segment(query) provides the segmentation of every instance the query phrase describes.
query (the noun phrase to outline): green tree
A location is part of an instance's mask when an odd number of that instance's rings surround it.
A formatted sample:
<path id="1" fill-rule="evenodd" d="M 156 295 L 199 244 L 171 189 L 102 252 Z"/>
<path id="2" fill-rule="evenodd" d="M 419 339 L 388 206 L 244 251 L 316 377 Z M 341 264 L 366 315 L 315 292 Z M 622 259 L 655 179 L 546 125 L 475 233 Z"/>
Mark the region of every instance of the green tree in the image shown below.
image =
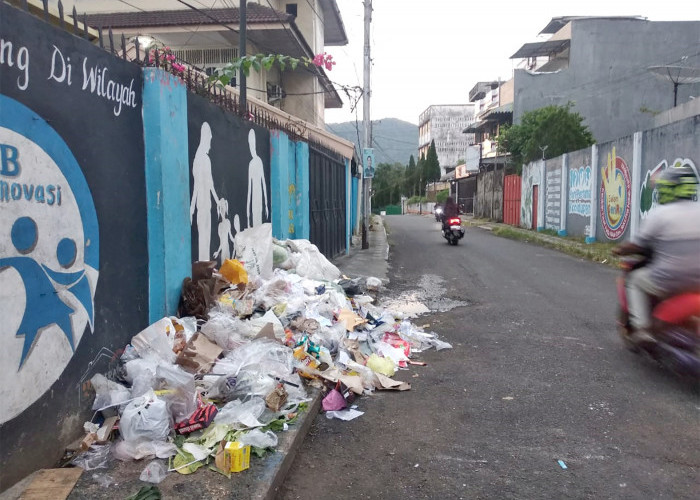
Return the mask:
<path id="1" fill-rule="evenodd" d="M 437 154 L 434 139 L 430 145 L 425 159 L 424 170 L 424 178 L 426 182 L 434 182 L 439 180 L 441 176 L 441 171 Z"/>
<path id="2" fill-rule="evenodd" d="M 542 148 L 546 148 L 544 152 L 544 159 L 554 158 L 568 152 L 585 148 L 595 143 L 594 139 L 587 126 L 583 124 L 584 118 L 578 113 L 571 110 L 573 103 L 562 106 L 553 105 L 524 113 L 520 124 L 503 128 L 497 139 L 499 153 L 509 153 L 518 173 L 522 170 L 522 165 L 543 157 Z"/>
<path id="3" fill-rule="evenodd" d="M 400 203 L 401 193 L 405 178 L 405 166 L 399 163 L 390 164 L 384 163 L 380 163 L 377 167 L 373 181 L 373 206 L 379 208 Z"/>
<path id="4" fill-rule="evenodd" d="M 409 161 L 408 165 L 406 168 L 404 179 L 404 187 L 403 194 L 408 197 L 410 197 L 416 194 L 416 180 L 417 168 L 415 160 L 413 155 L 411 155 Z"/>
<path id="5" fill-rule="evenodd" d="M 425 155 L 421 154 L 418 161 L 416 171 L 417 169 L 417 180 L 416 178 L 417 194 L 419 196 L 425 196 L 425 186 L 426 182 L 425 173 L 425 165 L 426 161 L 425 159 Z"/>

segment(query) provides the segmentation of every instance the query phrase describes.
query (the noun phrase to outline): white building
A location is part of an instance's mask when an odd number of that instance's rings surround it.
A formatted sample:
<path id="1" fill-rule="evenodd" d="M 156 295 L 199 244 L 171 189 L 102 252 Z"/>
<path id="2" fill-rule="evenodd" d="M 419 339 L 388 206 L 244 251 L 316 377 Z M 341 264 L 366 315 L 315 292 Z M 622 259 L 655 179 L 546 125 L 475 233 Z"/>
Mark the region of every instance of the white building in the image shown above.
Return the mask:
<path id="1" fill-rule="evenodd" d="M 86 12 L 88 24 L 96 28 L 112 28 L 116 45 L 123 34 L 128 39 L 151 40 L 170 47 L 178 58 L 205 71 L 210 72 L 225 65 L 239 55 L 239 0 L 213 0 L 206 2 L 180 2 L 176 0 L 157 0 L 126 2 L 118 0 L 62 0 L 64 10 L 70 14 L 74 6 L 81 20 Z M 330 46 L 346 45 L 348 40 L 336 0 L 306 0 L 295 2 L 279 0 L 252 0 L 247 2 L 247 24 L 246 51 L 248 55 L 260 53 L 312 58 Z M 325 123 L 324 108 L 341 108 L 342 101 L 324 69 L 312 65 L 308 68 L 299 65 L 294 71 L 288 67 L 283 71 L 276 65 L 268 70 L 252 71 L 247 79 L 248 95 L 268 103 L 296 117 L 323 129 Z M 50 4 L 56 5 L 59 0 L 50 0 Z"/>
<path id="2" fill-rule="evenodd" d="M 432 105 L 422 112 L 419 118 L 419 157 L 427 154 L 430 144 L 434 140 L 442 175 L 448 170 L 455 168 L 460 160 L 464 160 L 468 146 L 474 143 L 474 134 L 465 134 L 461 132 L 473 121 L 474 111 L 474 103 L 455 105 Z"/>

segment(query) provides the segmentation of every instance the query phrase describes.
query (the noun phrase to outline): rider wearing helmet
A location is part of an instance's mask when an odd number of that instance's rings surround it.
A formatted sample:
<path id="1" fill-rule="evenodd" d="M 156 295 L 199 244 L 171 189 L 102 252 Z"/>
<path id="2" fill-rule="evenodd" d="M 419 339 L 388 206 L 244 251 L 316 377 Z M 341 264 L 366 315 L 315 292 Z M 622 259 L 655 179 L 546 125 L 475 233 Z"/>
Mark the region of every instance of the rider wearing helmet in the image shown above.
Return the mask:
<path id="1" fill-rule="evenodd" d="M 631 340 L 637 342 L 654 342 L 651 333 L 651 316 L 650 297 L 661 299 L 685 291 L 700 291 L 700 204 L 697 200 L 698 177 L 694 168 L 689 163 L 666 168 L 655 182 L 659 204 L 642 223 L 638 234 L 634 235 L 632 241 L 620 244 L 614 251 L 617 255 L 639 254 L 651 256 L 651 263 L 632 272 L 627 282 L 630 319 L 636 331 Z"/>

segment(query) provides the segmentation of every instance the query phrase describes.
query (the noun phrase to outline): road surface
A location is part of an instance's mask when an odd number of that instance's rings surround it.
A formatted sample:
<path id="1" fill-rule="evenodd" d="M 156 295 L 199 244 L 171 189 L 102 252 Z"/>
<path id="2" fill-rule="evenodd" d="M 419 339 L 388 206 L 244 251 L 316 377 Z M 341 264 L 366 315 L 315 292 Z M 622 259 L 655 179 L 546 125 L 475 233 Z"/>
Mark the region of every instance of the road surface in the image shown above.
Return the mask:
<path id="1" fill-rule="evenodd" d="M 318 416 L 287 477 L 279 499 L 326 499 L 576 498 L 697 498 L 700 481 L 700 400 L 697 387 L 682 382 L 622 347 L 615 331 L 615 270 L 534 245 L 500 238 L 483 229 L 470 229 L 458 246 L 450 246 L 441 237 L 435 220 L 424 216 L 388 216 L 387 221 L 391 246 L 388 297 L 413 292 L 434 298 L 428 305 L 443 312 L 432 312 L 413 321 L 427 325 L 454 349 L 424 352 L 419 357 L 429 365 L 398 372 L 395 378 L 412 383 L 408 392 L 379 392 L 357 401 L 363 416 L 349 423 Z"/>

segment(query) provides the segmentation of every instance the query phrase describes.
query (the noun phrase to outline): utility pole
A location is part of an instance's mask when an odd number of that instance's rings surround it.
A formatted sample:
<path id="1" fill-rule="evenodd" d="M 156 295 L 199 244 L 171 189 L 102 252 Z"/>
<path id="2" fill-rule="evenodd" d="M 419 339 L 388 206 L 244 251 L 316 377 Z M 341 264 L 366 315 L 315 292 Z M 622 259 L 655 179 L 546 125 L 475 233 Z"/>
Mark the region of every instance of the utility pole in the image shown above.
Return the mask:
<path id="1" fill-rule="evenodd" d="M 246 42 L 247 0 L 239 0 L 239 14 L 240 18 L 239 35 L 239 57 L 245 57 L 246 53 Z M 242 69 L 240 69 L 238 77 L 239 81 L 239 101 L 240 107 L 239 111 L 241 116 L 247 116 L 247 86 L 246 77 Z"/>
<path id="2" fill-rule="evenodd" d="M 372 0 L 364 0 L 364 77 L 363 102 L 364 148 L 371 148 L 371 129 L 370 106 L 370 70 L 371 66 L 370 51 L 370 30 L 372 7 Z M 371 212 L 370 197 L 370 193 L 372 180 L 370 179 L 363 179 L 363 208 L 362 249 L 368 249 L 369 245 L 367 232 L 369 229 L 369 216 Z M 363 167 L 366 160 L 363 153 L 362 163 Z"/>

